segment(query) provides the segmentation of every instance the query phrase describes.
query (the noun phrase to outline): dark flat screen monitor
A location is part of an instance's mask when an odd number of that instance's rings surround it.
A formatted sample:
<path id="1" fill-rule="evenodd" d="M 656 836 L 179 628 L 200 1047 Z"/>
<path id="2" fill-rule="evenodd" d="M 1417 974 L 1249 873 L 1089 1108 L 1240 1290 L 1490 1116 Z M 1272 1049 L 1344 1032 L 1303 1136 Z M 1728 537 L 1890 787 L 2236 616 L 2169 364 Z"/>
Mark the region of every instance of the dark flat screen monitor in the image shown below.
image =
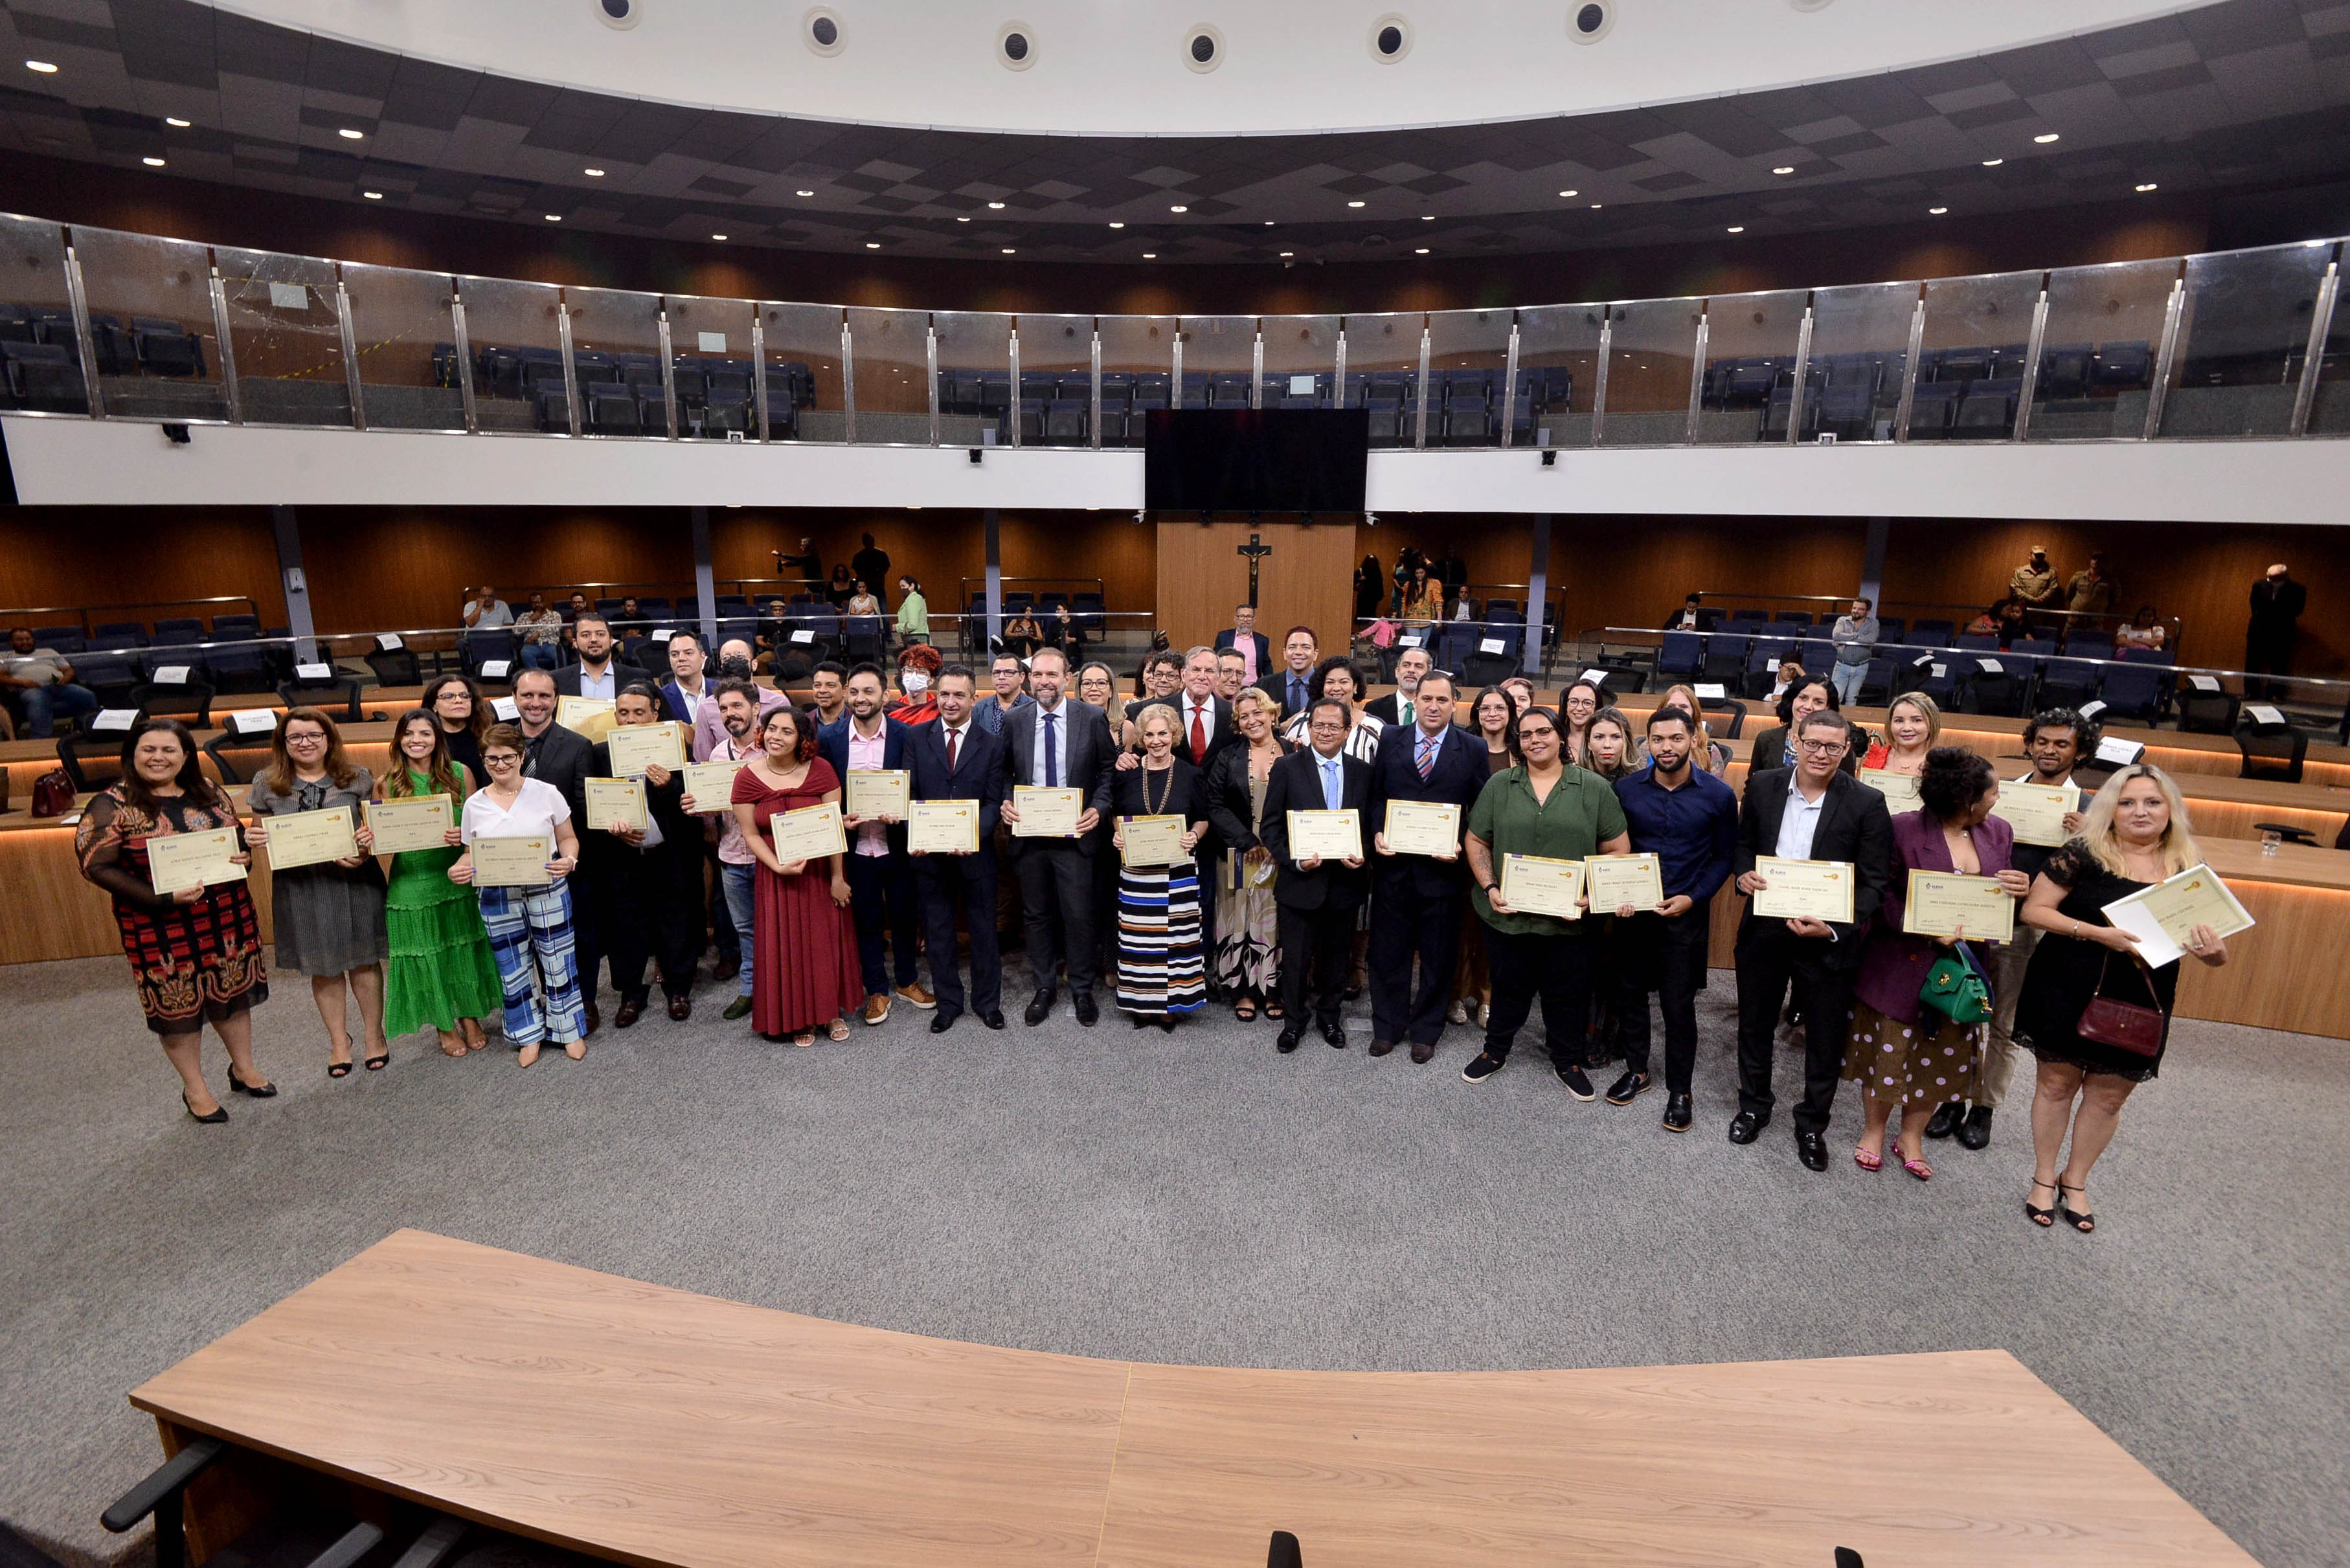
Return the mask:
<path id="1" fill-rule="evenodd" d="M 1152 510 L 1238 512 L 1267 511 L 1359 513 L 1365 506 L 1369 411 L 1352 410 L 1156 410 L 1148 411 L 1145 433 L 1146 506 Z"/>

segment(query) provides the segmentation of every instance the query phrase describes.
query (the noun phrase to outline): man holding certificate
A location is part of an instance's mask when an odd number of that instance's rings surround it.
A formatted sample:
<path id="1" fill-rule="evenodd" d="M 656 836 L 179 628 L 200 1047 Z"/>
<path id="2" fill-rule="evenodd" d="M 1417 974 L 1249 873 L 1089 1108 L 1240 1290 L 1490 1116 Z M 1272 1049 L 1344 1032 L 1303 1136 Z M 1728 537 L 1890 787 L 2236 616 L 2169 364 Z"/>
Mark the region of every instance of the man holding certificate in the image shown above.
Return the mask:
<path id="1" fill-rule="evenodd" d="M 1589 996 L 1589 941 L 1578 902 L 1564 899 L 1559 890 L 1582 874 L 1582 862 L 1591 856 L 1625 854 L 1630 847 L 1626 815 L 1611 785 L 1596 773 L 1565 764 L 1565 727 L 1550 709 L 1532 707 L 1516 716 L 1518 764 L 1492 776 L 1471 812 L 1466 848 L 1473 882 L 1472 906 L 1486 926 L 1493 994 L 1482 1051 L 1462 1071 L 1465 1082 L 1482 1083 L 1502 1069 L 1539 992 L 1544 1014 L 1546 1042 L 1555 1073 L 1575 1098 L 1587 1102 L 1596 1096 L 1582 1064 Z"/>
<path id="2" fill-rule="evenodd" d="M 1794 733 L 1795 765 L 1753 772 L 1747 782 L 1739 824 L 1736 887 L 1751 899 L 1765 893 L 1772 914 L 1751 903 L 1741 922 L 1735 952 L 1739 996 L 1739 1110 L 1729 1129 L 1731 1143 L 1753 1142 L 1772 1116 L 1773 1031 L 1791 986 L 1806 1032 L 1805 1088 L 1795 1115 L 1795 1141 L 1802 1164 L 1817 1172 L 1827 1166 L 1825 1135 L 1842 1066 L 1850 991 L 1867 925 L 1882 905 L 1892 853 L 1891 822 L 1883 794 L 1841 772 L 1850 747 L 1850 728 L 1839 714 L 1825 707 L 1809 713 Z M 1777 879 L 1757 867 L 1767 857 Z"/>
<path id="3" fill-rule="evenodd" d="M 1376 853 L 1367 960 L 1373 1016 L 1372 1056 L 1386 1055 L 1399 1041 L 1409 1042 L 1415 1064 L 1430 1061 L 1445 1024 L 1445 1009 L 1456 965 L 1468 880 L 1461 843 L 1468 816 L 1489 774 L 1482 740 L 1452 722 L 1457 691 L 1450 672 L 1430 670 L 1418 676 L 1409 726 L 1386 735 L 1373 766 L 1367 813 Z M 1411 983 L 1414 958 L 1420 964 L 1418 986 Z"/>
<path id="4" fill-rule="evenodd" d="M 1306 711 L 1308 745 L 1274 763 L 1268 780 L 1260 838 L 1278 866 L 1274 893 L 1277 903 L 1284 1020 L 1276 1048 L 1286 1054 L 1297 1049 L 1306 1027 L 1309 966 L 1313 971 L 1312 1013 L 1326 1044 L 1343 1049 L 1347 1039 L 1340 1017 L 1357 913 L 1365 900 L 1367 880 L 1359 844 L 1361 815 L 1371 793 L 1371 766 L 1345 751 L 1354 717 L 1347 701 L 1326 696 L 1313 701 Z M 1330 853 L 1350 846 L 1338 841 L 1352 828 L 1354 854 L 1338 856 Z"/>
<path id="5" fill-rule="evenodd" d="M 844 826 L 853 836 L 846 864 L 866 999 L 860 1015 L 868 1026 L 884 1023 L 891 1008 L 890 963 L 885 961 L 885 931 L 894 965 L 895 996 L 923 1011 L 936 1006 L 935 996 L 919 983 L 917 943 L 921 916 L 905 832 L 910 785 L 905 749 L 912 729 L 884 713 L 886 686 L 879 666 L 866 661 L 849 670 L 845 689 L 846 710 L 838 720 L 817 730 L 817 750 L 844 784 Z"/>
<path id="6" fill-rule="evenodd" d="M 993 838 L 1007 786 L 1002 735 L 976 721 L 976 678 L 972 666 L 959 663 L 943 666 L 935 685 L 939 722 L 911 729 L 905 749 L 911 794 L 909 848 L 922 904 L 936 1008 L 930 1023 L 932 1033 L 944 1033 L 965 1010 L 966 995 L 957 965 L 956 914 L 959 904 L 968 929 L 972 971 L 969 1007 L 990 1030 L 1006 1027 L 1000 1005 L 1002 971 L 996 929 L 997 886 Z"/>
<path id="7" fill-rule="evenodd" d="M 656 959 L 669 1014 L 676 1022 L 691 1017 L 691 990 L 702 946 L 702 826 L 682 808 L 682 772 L 658 762 L 644 762 L 640 773 L 629 765 L 637 755 L 629 737 L 651 732 L 664 722 L 660 693 L 647 680 L 625 686 L 616 703 L 615 726 L 607 741 L 593 747 L 598 776 L 627 777 L 640 784 L 645 817 L 641 827 L 608 827 L 598 831 L 617 841 L 603 884 L 594 889 L 591 911 L 620 1002 L 614 1022 L 617 1027 L 629 1028 L 642 1015 L 650 993 L 645 977 L 649 961 Z"/>
<path id="8" fill-rule="evenodd" d="M 1035 703 L 1001 716 L 1013 799 L 1002 807 L 1001 817 L 1014 828 L 1011 848 L 1025 912 L 1025 938 L 1035 992 L 1023 1016 L 1032 1028 L 1049 1017 L 1065 957 L 1076 1018 L 1090 1028 L 1100 1015 L 1093 992 L 1098 950 L 1093 910 L 1094 857 L 1099 848 L 1099 827 L 1108 809 L 1117 746 L 1101 710 L 1067 698 L 1068 664 L 1059 648 L 1037 649 L 1029 666 Z M 1024 799 L 1031 802 L 1037 819 L 1023 833 Z M 1039 835 L 1032 829 L 1046 824 L 1057 831 Z"/>

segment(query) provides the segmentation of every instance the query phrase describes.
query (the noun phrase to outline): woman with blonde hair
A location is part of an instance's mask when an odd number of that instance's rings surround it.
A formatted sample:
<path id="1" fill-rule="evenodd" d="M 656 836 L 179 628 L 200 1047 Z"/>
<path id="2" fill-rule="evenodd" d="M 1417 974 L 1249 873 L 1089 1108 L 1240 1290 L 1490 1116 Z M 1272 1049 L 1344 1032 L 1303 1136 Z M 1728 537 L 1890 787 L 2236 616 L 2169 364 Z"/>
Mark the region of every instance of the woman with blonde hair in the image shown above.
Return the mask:
<path id="1" fill-rule="evenodd" d="M 1267 1017 L 1280 1018 L 1279 950 L 1274 860 L 1260 840 L 1264 796 L 1274 765 L 1292 749 L 1278 734 L 1279 701 L 1258 687 L 1244 687 L 1232 702 L 1232 722 L 1246 743 L 1229 746 L 1212 759 L 1206 773 L 1206 810 L 1223 853 L 1216 859 L 1214 980 L 1232 1002 L 1237 1019 L 1253 1022 L 1261 1007 Z"/>
<path id="2" fill-rule="evenodd" d="M 2113 1137 L 2120 1109 L 2136 1085 L 2158 1075 L 2164 1042 L 2145 1054 L 2082 1033 L 2082 1014 L 2100 997 L 2159 1010 L 2165 1040 L 2175 1001 L 2179 964 L 2151 969 L 2137 957 L 2137 938 L 2108 922 L 2104 907 L 2201 863 L 2184 803 L 2174 783 L 2158 768 L 2142 764 L 2121 769 L 2099 790 L 2085 815 L 2081 835 L 2051 856 L 2034 882 L 2020 918 L 2044 933 L 2031 960 L 2019 997 L 2013 1037 L 2039 1058 L 2036 1093 L 2032 1114 L 2036 1173 L 2023 1206 L 2030 1220 L 2045 1228 L 2059 1215 L 2083 1233 L 2095 1227 L 2085 1188 L 2090 1170 Z M 2210 968 L 2227 962 L 2226 942 L 2209 926 L 2198 925 L 2189 932 L 2184 950 Z M 2070 1158 L 2060 1171 L 2056 1160 L 2071 1133 Z M 2032 1201 L 2043 1189 L 2057 1199 L 2045 1208 Z"/>
<path id="3" fill-rule="evenodd" d="M 1938 745 L 1940 724 L 1940 711 L 1931 697 L 1921 691 L 1907 693 L 1895 699 L 1888 706 L 1885 734 L 1873 738 L 1859 766 L 1914 776 L 1923 772 L 1927 753 Z"/>

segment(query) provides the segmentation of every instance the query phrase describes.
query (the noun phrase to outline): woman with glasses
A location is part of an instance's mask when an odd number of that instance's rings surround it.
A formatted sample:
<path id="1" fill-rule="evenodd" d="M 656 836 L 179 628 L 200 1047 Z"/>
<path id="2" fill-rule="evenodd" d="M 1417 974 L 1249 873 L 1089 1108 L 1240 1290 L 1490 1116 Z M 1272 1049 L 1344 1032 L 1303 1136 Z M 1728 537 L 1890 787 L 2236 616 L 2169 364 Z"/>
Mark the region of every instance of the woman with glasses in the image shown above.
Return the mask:
<path id="1" fill-rule="evenodd" d="M 477 786 L 486 778 L 482 766 L 481 742 L 492 722 L 491 712 L 473 680 L 463 675 L 443 675 L 426 684 L 421 705 L 433 715 L 451 758 L 466 771 Z"/>
<path id="2" fill-rule="evenodd" d="M 1603 688 L 1589 680 L 1578 679 L 1569 684 L 1563 694 L 1559 712 L 1566 763 L 1577 765 L 1583 764 L 1587 732 L 1596 715 L 1607 703 Z"/>
<path id="3" fill-rule="evenodd" d="M 458 818 L 463 804 L 482 782 L 451 757 L 442 729 L 432 711 L 421 706 L 403 714 L 395 732 L 392 762 L 375 794 L 380 801 L 404 801 L 437 795 L 448 797 L 452 819 L 442 846 L 391 854 L 384 906 L 390 953 L 384 989 L 384 1034 L 399 1038 L 428 1026 L 435 1028 L 443 1054 L 454 1057 L 484 1048 L 487 1042 L 483 1022 L 500 1007 L 504 990 L 476 897 L 447 875 L 463 851 Z"/>
<path id="4" fill-rule="evenodd" d="M 567 878 L 577 864 L 578 842 L 570 807 L 561 789 L 523 774 L 525 742 L 518 727 L 503 723 L 492 726 L 483 741 L 483 761 L 489 783 L 464 802 L 460 827 L 465 850 L 446 873 L 453 884 L 474 887 L 502 983 L 504 1035 L 520 1048 L 518 1066 L 534 1065 L 550 1037 L 572 1061 L 584 1057 L 585 1010 L 576 957 L 573 900 Z M 508 886 L 481 885 L 475 876 L 473 846 L 485 838 L 544 836 L 554 851 L 545 864 L 548 880 Z"/>

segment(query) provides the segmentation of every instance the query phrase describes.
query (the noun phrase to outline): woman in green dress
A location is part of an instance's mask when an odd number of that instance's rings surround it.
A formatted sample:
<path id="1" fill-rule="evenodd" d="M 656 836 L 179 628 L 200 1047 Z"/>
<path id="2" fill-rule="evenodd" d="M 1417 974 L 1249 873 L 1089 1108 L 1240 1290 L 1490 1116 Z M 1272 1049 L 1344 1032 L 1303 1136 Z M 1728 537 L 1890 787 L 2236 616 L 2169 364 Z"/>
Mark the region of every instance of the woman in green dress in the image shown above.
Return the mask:
<path id="1" fill-rule="evenodd" d="M 390 950 L 385 990 L 385 1032 L 395 1038 L 430 1024 L 438 1031 L 443 1054 L 457 1057 L 487 1044 L 482 1021 L 501 1005 L 502 989 L 477 901 L 471 889 L 450 881 L 447 872 L 463 852 L 457 814 L 476 783 L 452 757 L 431 710 L 417 707 L 402 716 L 395 733 L 394 756 L 375 798 L 397 800 L 440 794 L 451 797 L 446 847 L 406 851 L 391 856 L 385 903 Z"/>

